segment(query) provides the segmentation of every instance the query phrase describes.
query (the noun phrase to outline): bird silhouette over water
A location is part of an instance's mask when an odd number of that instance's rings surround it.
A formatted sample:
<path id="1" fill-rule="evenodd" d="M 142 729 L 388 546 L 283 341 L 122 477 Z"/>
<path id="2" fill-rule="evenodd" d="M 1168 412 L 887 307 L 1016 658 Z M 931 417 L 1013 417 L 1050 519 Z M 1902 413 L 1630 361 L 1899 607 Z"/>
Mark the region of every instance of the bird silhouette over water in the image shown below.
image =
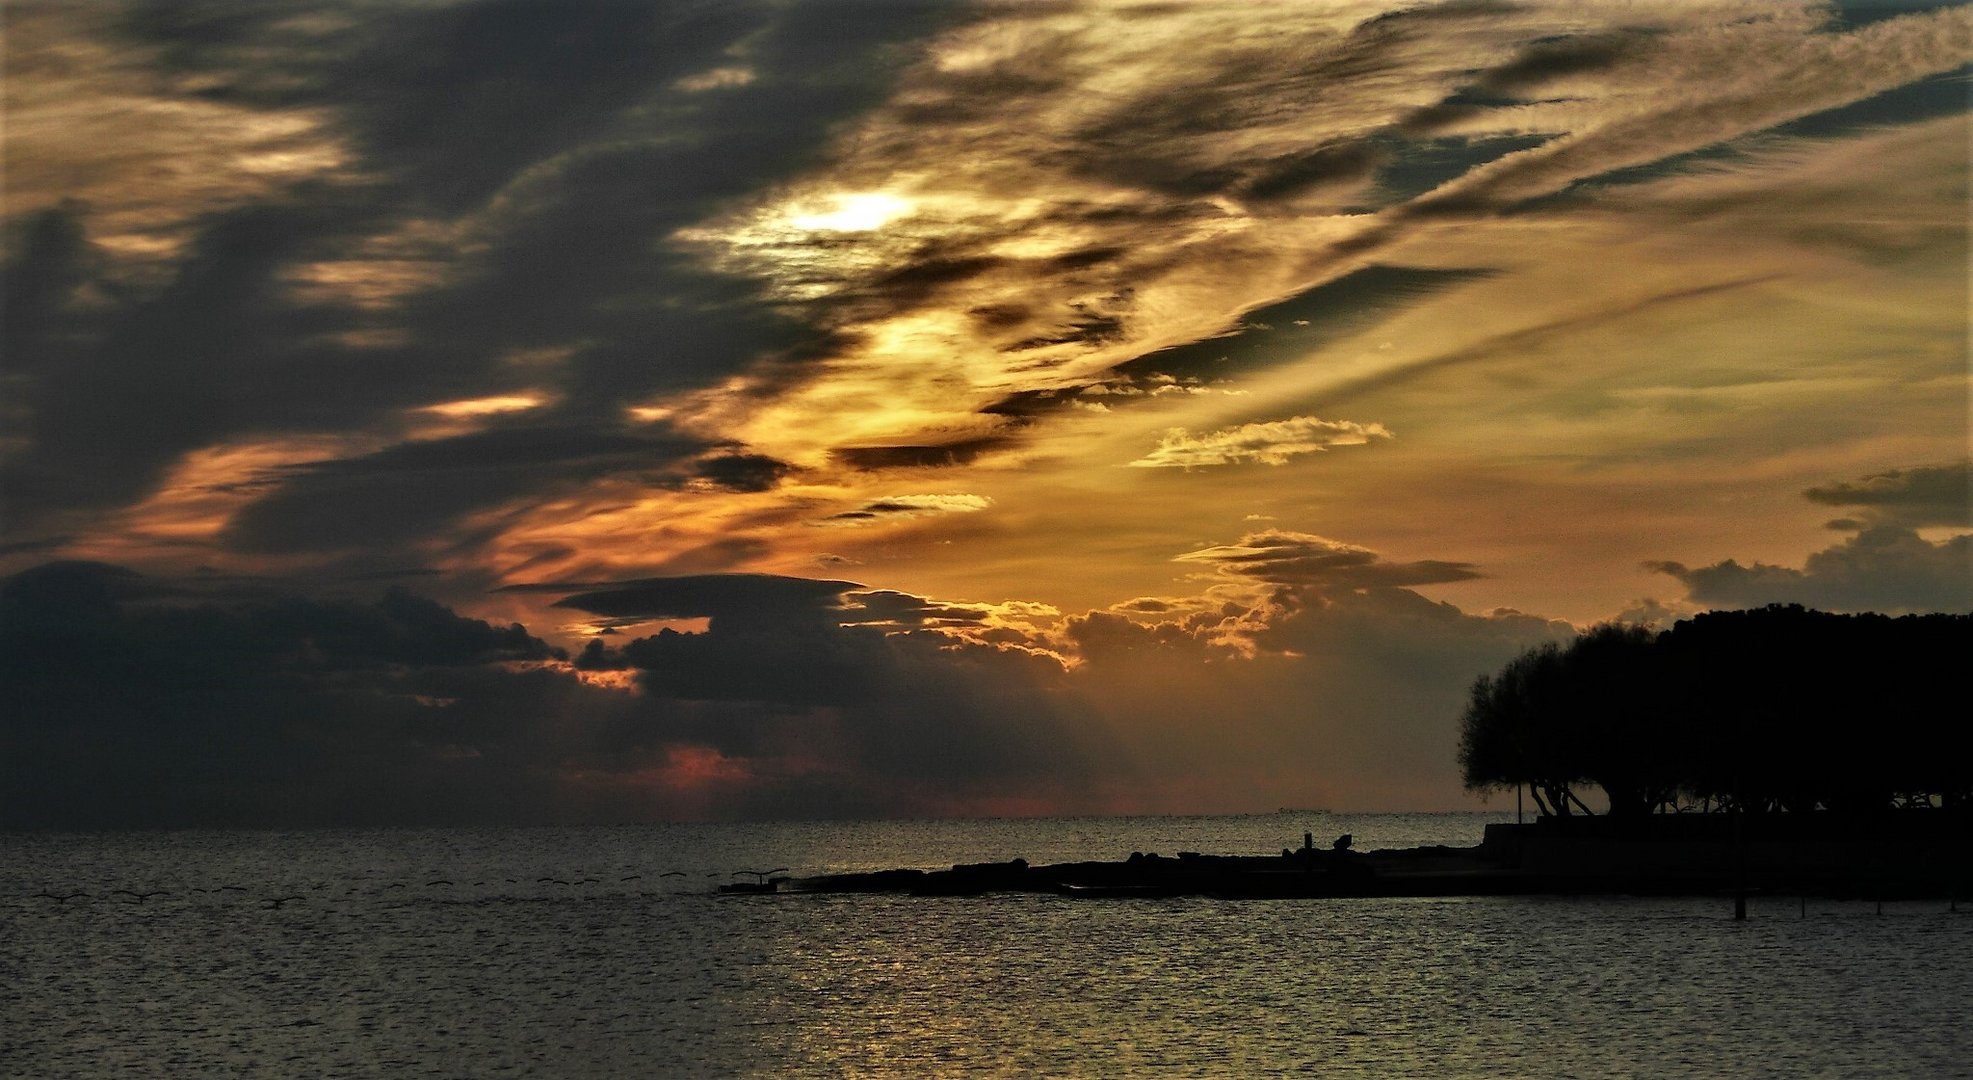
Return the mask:
<path id="1" fill-rule="evenodd" d="M 269 909 L 277 909 L 287 902 L 305 899 L 300 895 L 289 895 L 291 896 L 273 897 L 264 898 L 263 901 Z"/>
<path id="2" fill-rule="evenodd" d="M 128 890 L 119 889 L 112 891 L 111 895 L 121 895 L 129 897 L 132 903 L 143 904 L 151 897 L 170 894 L 166 890 L 153 890 L 140 893 Z"/>
<path id="3" fill-rule="evenodd" d="M 60 894 L 44 890 L 34 895 L 55 900 L 58 903 L 66 903 L 67 900 L 86 895 L 84 892 L 78 891 Z"/>

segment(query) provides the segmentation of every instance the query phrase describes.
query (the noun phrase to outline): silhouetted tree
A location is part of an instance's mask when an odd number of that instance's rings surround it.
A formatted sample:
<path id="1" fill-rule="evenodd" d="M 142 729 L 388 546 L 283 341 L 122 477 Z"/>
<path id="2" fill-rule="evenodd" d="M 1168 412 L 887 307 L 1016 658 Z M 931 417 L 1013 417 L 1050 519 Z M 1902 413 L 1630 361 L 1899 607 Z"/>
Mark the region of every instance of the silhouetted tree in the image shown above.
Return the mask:
<path id="1" fill-rule="evenodd" d="M 1837 615 L 1780 605 L 1757 610 L 1704 613 L 1659 634 L 1621 624 L 1595 627 L 1564 648 L 1549 644 L 1531 650 L 1474 683 L 1463 719 L 1459 757 L 1467 787 L 1478 790 L 1529 784 L 1544 814 L 1566 814 L 1582 806 L 1570 788 L 1584 782 L 1602 787 L 1614 815 L 1648 814 L 1680 795 L 1743 812 L 1803 811 L 1820 808 L 1856 813 L 1935 805 L 1957 809 L 1973 803 L 1973 718 L 1965 708 L 1959 671 L 1973 651 L 1973 615 Z"/>
<path id="2" fill-rule="evenodd" d="M 1581 773 L 1564 715 L 1566 711 L 1562 651 L 1551 642 L 1514 658 L 1494 677 L 1483 676 L 1473 684 L 1462 723 L 1460 762 L 1467 787 L 1474 789 L 1503 788 L 1527 784 L 1542 814 L 1568 815 L 1580 802 L 1570 788 L 1588 778 Z"/>
<path id="3" fill-rule="evenodd" d="M 1637 625 L 1609 624 L 1593 628 L 1575 641 L 1560 655 L 1570 741 L 1580 756 L 1580 773 L 1605 791 L 1612 816 L 1649 815 L 1675 796 L 1688 737 L 1667 690 L 1655 633 Z"/>

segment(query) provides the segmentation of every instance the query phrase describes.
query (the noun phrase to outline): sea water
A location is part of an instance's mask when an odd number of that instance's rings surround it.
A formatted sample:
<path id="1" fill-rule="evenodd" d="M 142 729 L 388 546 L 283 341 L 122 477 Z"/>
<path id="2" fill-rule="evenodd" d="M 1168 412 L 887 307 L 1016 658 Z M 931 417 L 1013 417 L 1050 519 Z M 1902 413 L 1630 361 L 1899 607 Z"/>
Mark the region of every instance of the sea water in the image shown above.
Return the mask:
<path id="1" fill-rule="evenodd" d="M 1358 848 L 1474 843 L 1497 815 L 1280 815 L 1243 817 L 811 823 L 467 831 L 227 832 L 0 836 L 0 1076 L 940 1076 L 1973 1076 L 1973 906 L 1763 897 L 1736 923 L 1728 899 L 1530 897 L 1340 900 L 1070 899 L 1053 896 L 717 895 L 716 885 L 765 870 L 806 874 L 1026 857 L 1031 863 L 1121 858 L 1133 851 L 1262 854 L 1351 832 Z"/>

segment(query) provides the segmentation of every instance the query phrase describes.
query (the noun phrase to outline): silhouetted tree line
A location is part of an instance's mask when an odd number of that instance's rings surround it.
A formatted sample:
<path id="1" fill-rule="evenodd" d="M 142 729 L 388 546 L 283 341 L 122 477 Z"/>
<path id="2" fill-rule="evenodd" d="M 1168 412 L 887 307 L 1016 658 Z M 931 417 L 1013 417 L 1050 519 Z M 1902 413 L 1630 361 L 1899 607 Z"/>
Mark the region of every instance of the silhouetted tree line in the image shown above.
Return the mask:
<path id="1" fill-rule="evenodd" d="M 1973 711 L 1967 708 L 1967 661 L 1973 657 L 1973 615 L 1841 615 L 1777 605 L 1758 610 L 1708 612 L 1659 632 L 1622 624 L 1597 626 L 1566 646 L 1551 644 L 1528 651 L 1474 684 L 1463 719 L 1459 759 L 1469 790 L 1503 789 L 1526 783 L 1543 814 L 1589 812 L 1574 788 L 1592 784 L 1604 789 L 1612 815 L 1643 815 L 1666 809 L 1873 812 L 1898 807 L 1965 807 L 1973 803 Z"/>

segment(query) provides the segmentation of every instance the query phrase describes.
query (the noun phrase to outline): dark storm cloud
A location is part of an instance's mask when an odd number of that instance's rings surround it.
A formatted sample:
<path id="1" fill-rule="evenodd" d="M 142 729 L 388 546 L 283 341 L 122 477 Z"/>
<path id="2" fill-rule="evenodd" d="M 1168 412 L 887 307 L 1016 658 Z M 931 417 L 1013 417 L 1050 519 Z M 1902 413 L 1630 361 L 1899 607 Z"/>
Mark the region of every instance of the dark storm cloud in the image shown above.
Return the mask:
<path id="1" fill-rule="evenodd" d="M 196 599 L 193 585 L 148 579 L 113 566 L 69 563 L 40 567 L 0 582 L 0 681 L 8 706 L 0 726 L 0 821 L 10 827 L 95 827 L 299 824 L 345 822 L 512 820 L 500 801 L 523 796 L 536 812 L 548 813 L 546 785 L 526 759 L 543 741 L 528 730 L 533 714 L 578 691 L 574 681 L 509 665 L 549 659 L 553 651 L 517 626 L 504 628 L 462 618 L 429 601 L 395 590 L 373 602 L 322 602 L 293 597 L 246 600 Z"/>
<path id="2" fill-rule="evenodd" d="M 1083 769 L 1070 714 L 1049 689 L 1063 673 L 1056 662 L 909 628 L 966 621 L 965 608 L 885 591 L 866 595 L 844 627 L 822 616 L 850 583 L 705 579 L 632 584 L 646 608 L 718 612 L 706 633 L 663 632 L 614 649 L 594 641 L 573 665 L 519 625 L 492 626 L 397 588 L 370 600 L 308 598 L 272 590 L 215 589 L 200 581 L 156 579 L 102 563 L 58 563 L 0 580 L 0 828 L 48 828 L 515 823 L 642 820 L 709 811 L 666 772 L 681 748 L 725 762 L 730 782 L 710 809 L 724 814 L 921 813 L 962 797 L 1065 785 Z M 634 670 L 641 692 L 589 682 L 611 671 Z"/>
<path id="3" fill-rule="evenodd" d="M 834 620 L 784 618 L 772 607 L 746 619 L 715 618 L 705 633 L 683 634 L 668 630 L 599 653 L 599 659 L 613 654 L 636 673 L 647 694 L 690 702 L 742 704 L 758 713 L 799 717 L 802 727 L 837 740 L 847 768 L 898 807 L 963 796 L 1053 789 L 1085 773 L 1086 732 L 1079 730 L 1077 707 L 1059 693 L 1064 671 L 1058 662 L 1020 650 L 967 643 L 930 631 L 898 632 L 900 624 L 950 622 L 952 608 L 899 594 L 877 594 L 872 607 L 850 611 L 849 619 L 882 618 L 878 624 L 841 626 Z M 761 743 L 737 741 L 744 728 L 714 738 L 714 744 L 738 753 L 757 749 Z"/>
<path id="4" fill-rule="evenodd" d="M 131 42 L 157 48 L 161 69 L 198 77 L 198 94 L 268 108 L 326 106 L 335 109 L 366 159 L 406 196 L 448 214 L 477 206 L 528 168 L 577 148 L 639 133 L 640 112 L 659 111 L 671 134 L 716 141 L 677 161 L 682 183 L 706 195 L 738 193 L 732 183 L 778 173 L 811 155 L 829 121 L 876 101 L 892 71 L 880 50 L 938 29 L 959 5 L 927 2 L 892 5 L 776 4 L 751 0 L 551 5 L 525 0 L 483 0 L 432 7 L 356 3 L 320 12 L 348 24 L 316 35 L 294 29 L 293 12 L 278 7 L 190 5 L 164 2 L 137 5 L 122 27 Z M 755 69 L 752 82 L 695 96 L 676 87 L 682 77 L 734 63 L 737 55 Z"/>
<path id="5" fill-rule="evenodd" d="M 191 222 L 189 247 L 153 273 L 161 287 L 106 274 L 109 260 L 89 243 L 91 209 L 74 203 L 43 215 L 9 248 L 7 344 L 13 431 L 27 443 L 3 475 L 13 530 L 141 500 L 185 452 L 248 435 L 396 429 L 409 407 L 512 391 L 544 378 L 559 390 L 545 423 L 614 422 L 626 403 L 705 384 L 777 353 L 789 378 L 830 341 L 758 302 L 754 285 L 708 273 L 659 242 L 667 233 L 812 164 L 835 122 L 880 100 L 903 54 L 888 48 L 945 24 L 951 5 L 549 4 L 495 0 L 438 7 L 353 4 L 300 17 L 280 6 L 145 3 L 88 12 L 48 8 L 76 36 L 97 35 L 153 76 L 147 86 L 160 100 L 211 103 L 268 117 L 311 116 L 351 155 L 339 166 Z M 303 266 L 361 277 L 379 242 L 427 275 L 381 312 L 320 292 L 301 298 L 286 283 Z M 287 549 L 305 548 L 312 523 L 274 521 L 309 500 L 272 500 L 246 531 Z M 420 495 L 379 484 L 375 506 L 349 484 L 335 498 L 367 519 L 390 519 Z M 567 360 L 550 373 L 516 371 L 502 357 L 538 347 L 564 350 Z M 751 74 L 743 83 L 695 93 L 684 77 L 741 62 Z M 446 241 L 398 234 L 437 222 L 463 231 Z M 564 479 L 551 470 L 514 476 L 518 489 Z"/>
<path id="6" fill-rule="evenodd" d="M 1052 658 L 960 640 L 926 628 L 979 625 L 986 609 L 887 590 L 864 591 L 855 583 L 758 575 L 705 575 L 641 581 L 569 597 L 558 604 L 608 616 L 656 618 L 711 617 L 704 633 L 682 633 L 669 629 L 612 648 L 593 641 L 577 661 L 590 668 L 632 670 L 646 694 L 660 699 L 743 706 L 753 714 L 795 717 L 802 728 L 840 740 L 844 765 L 889 794 L 867 796 L 897 807 L 947 788 L 946 796 L 1054 785 L 1087 769 L 1077 713 L 1057 693 L 1064 669 Z M 701 733 L 713 745 L 736 755 L 763 750 L 759 723 Z"/>
<path id="7" fill-rule="evenodd" d="M 327 207 L 255 206 L 213 215 L 155 295 L 140 295 L 95 281 L 104 303 L 78 304 L 76 285 L 30 297 L 27 335 L 8 356 L 19 414 L 7 418 L 29 443 L 0 476 L 21 525 L 59 508 L 112 506 L 134 501 L 150 490 L 164 467 L 180 455 L 228 434 L 255 428 L 310 427 L 348 393 L 333 388 L 339 379 L 360 379 L 376 370 L 359 357 L 339 357 L 316 337 L 356 325 L 346 313 L 297 310 L 280 300 L 274 274 L 339 228 Z M 82 228 L 80 207 L 47 212 L 71 220 L 37 229 L 22 259 L 47 261 Z M 100 254 L 62 255 L 70 265 L 102 265 Z M 22 266 L 8 275 L 48 270 Z"/>
<path id="8" fill-rule="evenodd" d="M 229 547 L 249 551 L 282 552 L 388 547 L 441 533 L 464 515 L 522 496 L 617 473 L 663 474 L 702 446 L 680 439 L 550 427 L 517 427 L 403 444 L 366 456 L 334 460 L 283 470 L 269 494 L 247 505 L 229 524 L 222 538 Z"/>

